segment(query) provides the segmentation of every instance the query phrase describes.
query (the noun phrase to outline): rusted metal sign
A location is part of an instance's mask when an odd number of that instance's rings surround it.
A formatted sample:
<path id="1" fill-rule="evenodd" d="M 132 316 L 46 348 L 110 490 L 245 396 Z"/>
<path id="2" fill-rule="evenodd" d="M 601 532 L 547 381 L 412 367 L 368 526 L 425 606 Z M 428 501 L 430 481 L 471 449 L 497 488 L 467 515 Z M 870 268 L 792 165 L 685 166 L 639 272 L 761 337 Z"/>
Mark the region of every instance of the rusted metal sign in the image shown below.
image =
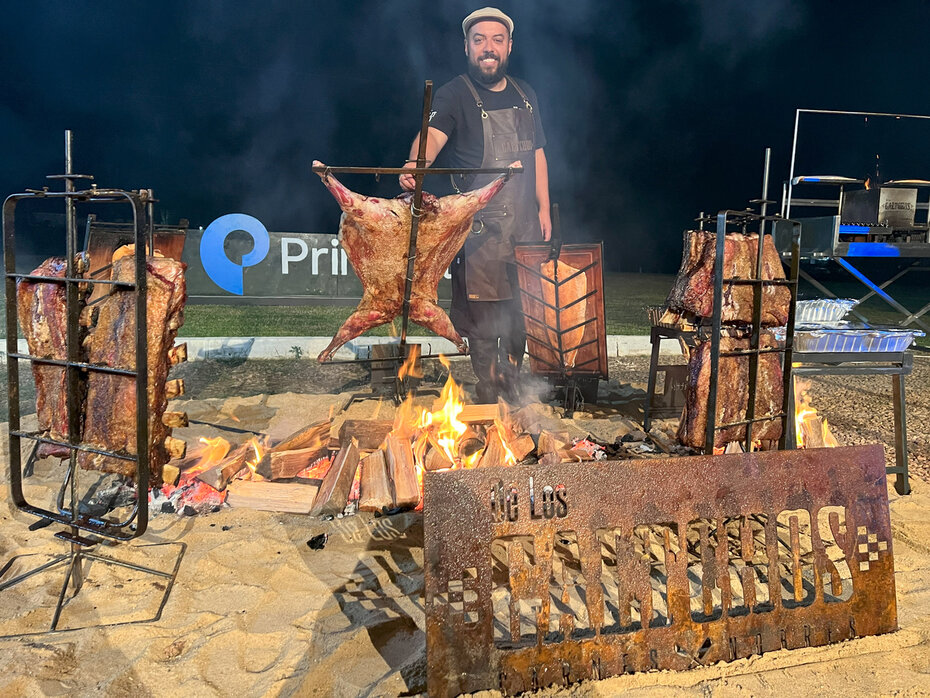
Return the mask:
<path id="1" fill-rule="evenodd" d="M 783 648 L 814 646 L 891 631 L 897 627 L 891 534 L 882 447 L 867 446 L 654 460 L 503 467 L 426 473 L 424 517 L 428 682 L 429 695 L 453 695 L 494 688 L 510 695 L 546 686 L 652 669 L 684 669 Z"/>

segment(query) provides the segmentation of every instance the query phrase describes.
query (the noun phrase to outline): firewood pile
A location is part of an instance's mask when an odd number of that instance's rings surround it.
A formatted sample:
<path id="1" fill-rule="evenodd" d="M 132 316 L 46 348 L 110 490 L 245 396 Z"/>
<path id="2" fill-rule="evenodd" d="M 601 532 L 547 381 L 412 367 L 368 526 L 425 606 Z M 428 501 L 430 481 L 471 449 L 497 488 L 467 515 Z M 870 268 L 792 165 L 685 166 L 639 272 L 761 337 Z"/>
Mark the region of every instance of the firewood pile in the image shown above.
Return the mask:
<path id="1" fill-rule="evenodd" d="M 177 480 L 164 486 L 153 501 L 164 501 L 166 510 L 206 511 L 222 505 L 332 517 L 361 510 L 381 514 L 421 508 L 423 473 L 456 468 L 478 468 L 526 463 L 550 464 L 628 458 L 661 458 L 693 452 L 674 443 L 674 420 L 658 421 L 648 435 L 632 420 L 618 416 L 605 422 L 597 437 L 579 426 L 595 420 L 560 419 L 555 408 L 538 402 L 511 413 L 504 403 L 467 405 L 458 401 L 457 387 L 450 381 L 430 410 L 411 399 L 398 409 L 393 419 L 351 419 L 340 415 L 310 425 L 271 445 L 255 439 L 234 448 L 221 439 L 210 439 L 185 459 L 165 469 Z"/>

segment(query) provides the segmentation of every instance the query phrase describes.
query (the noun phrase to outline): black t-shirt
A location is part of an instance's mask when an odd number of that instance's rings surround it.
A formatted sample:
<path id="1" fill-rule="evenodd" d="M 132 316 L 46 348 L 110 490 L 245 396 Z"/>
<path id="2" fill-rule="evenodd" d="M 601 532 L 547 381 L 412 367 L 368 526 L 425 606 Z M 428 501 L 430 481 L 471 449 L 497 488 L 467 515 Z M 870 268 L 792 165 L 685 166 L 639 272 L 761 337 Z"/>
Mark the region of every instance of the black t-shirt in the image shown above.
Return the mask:
<path id="1" fill-rule="evenodd" d="M 481 113 L 468 87 L 460 76 L 438 88 L 432 103 L 432 111 L 429 125 L 449 135 L 449 141 L 442 151 L 443 160 L 451 167 L 479 168 L 483 160 L 483 138 Z M 507 85 L 504 90 L 497 92 L 489 90 L 472 80 L 485 111 L 511 108 L 525 108 L 523 99 L 513 85 L 514 78 L 507 75 Z M 542 126 L 536 92 L 523 80 L 516 80 L 533 108 L 535 131 L 534 148 L 544 148 L 546 141 Z"/>

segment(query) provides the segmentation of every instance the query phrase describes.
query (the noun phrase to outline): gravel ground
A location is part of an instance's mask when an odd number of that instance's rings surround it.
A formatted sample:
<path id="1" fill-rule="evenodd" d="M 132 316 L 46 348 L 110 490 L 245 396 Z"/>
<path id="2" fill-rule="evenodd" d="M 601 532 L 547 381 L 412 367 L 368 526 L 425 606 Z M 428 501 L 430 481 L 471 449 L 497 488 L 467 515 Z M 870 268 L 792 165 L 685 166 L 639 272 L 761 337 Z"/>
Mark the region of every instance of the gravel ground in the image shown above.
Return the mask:
<path id="1" fill-rule="evenodd" d="M 307 359 L 279 359 L 274 360 L 206 361 L 189 362 L 176 368 L 170 377 L 184 379 L 187 397 L 201 399 L 292 392 L 310 394 L 353 392 L 367 392 L 370 388 L 370 373 L 365 364 L 322 365 Z M 888 376 L 831 376 L 810 377 L 812 403 L 828 420 L 834 434 L 842 445 L 880 442 L 884 444 L 889 463 L 894 461 L 894 432 L 891 388 L 893 380 Z M 906 378 L 907 428 L 909 463 L 912 474 L 930 482 L 930 389 L 930 354 L 915 353 L 913 373 Z M 648 356 L 623 357 L 609 360 L 610 390 L 626 385 L 644 389 L 648 376 Z M 452 360 L 453 377 L 473 395 L 474 375 L 467 359 Z M 424 361 L 423 387 L 440 387 L 445 379 L 445 373 L 438 361 Z M 29 412 L 34 396 L 30 373 L 23 375 L 22 401 L 24 414 Z M 6 421 L 6 382 L 1 388 L 2 396 L 0 421 Z M 540 390 L 542 399 L 548 397 Z"/>
<path id="2" fill-rule="evenodd" d="M 317 394 L 369 390 L 369 371 L 363 364 L 348 364 L 323 366 L 309 360 L 257 360 L 238 362 L 198 361 L 182 365 L 171 377 L 184 377 L 188 397 L 203 398 L 290 392 Z M 828 376 L 810 377 L 812 403 L 827 419 L 834 434 L 842 445 L 883 442 L 889 464 L 894 461 L 894 428 L 892 402 L 892 379 L 888 376 Z M 930 482 L 930 389 L 930 355 L 915 352 L 913 373 L 905 378 L 909 464 L 912 474 Z M 648 356 L 612 358 L 609 362 L 610 388 L 628 385 L 644 389 L 648 378 Z M 452 360 L 453 377 L 473 394 L 474 375 L 467 360 Z M 426 361 L 424 387 L 438 387 L 444 380 L 446 375 L 437 361 Z"/>

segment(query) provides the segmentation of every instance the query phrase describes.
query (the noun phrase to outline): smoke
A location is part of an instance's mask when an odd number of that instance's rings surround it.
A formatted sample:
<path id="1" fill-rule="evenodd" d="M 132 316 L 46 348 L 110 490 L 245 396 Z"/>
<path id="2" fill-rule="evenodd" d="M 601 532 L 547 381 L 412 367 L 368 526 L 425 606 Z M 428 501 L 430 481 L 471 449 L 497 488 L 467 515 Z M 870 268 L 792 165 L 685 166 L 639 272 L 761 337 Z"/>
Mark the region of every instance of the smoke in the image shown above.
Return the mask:
<path id="1" fill-rule="evenodd" d="M 62 131 L 74 129 L 76 169 L 94 174 L 102 186 L 155 189 L 159 220 L 187 219 L 204 226 L 220 215 L 237 211 L 256 216 L 271 230 L 335 231 L 340 211 L 309 170 L 313 158 L 331 165 L 396 166 L 403 162 L 420 122 L 424 79 L 438 87 L 465 69 L 460 20 L 481 3 L 470 0 L 364 0 L 348 3 L 241 2 L 168 0 L 146 4 L 107 1 L 92 6 L 55 2 L 19 3 L 7 9 L 0 33 L 2 104 L 0 108 L 0 186 L 4 194 L 44 184 L 44 174 L 61 171 Z M 896 13 L 865 5 L 843 10 L 790 0 L 657 1 L 509 0 L 499 6 L 516 21 L 510 71 L 535 87 L 546 132 L 552 201 L 558 201 L 566 240 L 604 240 L 608 266 L 624 270 L 673 271 L 679 255 L 681 232 L 699 212 L 742 207 L 760 192 L 763 147 L 774 146 L 773 183 L 785 177 L 795 107 L 812 106 L 929 112 L 930 98 L 919 90 L 922 34 L 930 8 L 916 4 Z M 346 179 L 357 190 L 383 197 L 399 193 L 396 177 Z M 871 46 L 882 33 L 898 37 L 894 51 L 850 51 L 850 47 Z"/>

